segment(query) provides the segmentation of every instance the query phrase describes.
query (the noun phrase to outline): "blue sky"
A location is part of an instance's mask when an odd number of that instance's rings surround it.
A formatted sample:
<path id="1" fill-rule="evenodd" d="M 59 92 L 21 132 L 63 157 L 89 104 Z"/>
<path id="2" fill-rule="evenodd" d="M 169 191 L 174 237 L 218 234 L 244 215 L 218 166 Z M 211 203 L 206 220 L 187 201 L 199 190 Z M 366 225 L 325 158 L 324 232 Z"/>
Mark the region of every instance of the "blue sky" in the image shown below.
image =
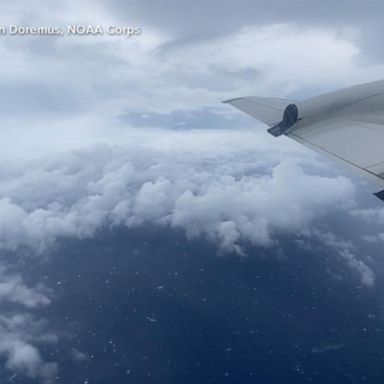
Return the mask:
<path id="1" fill-rule="evenodd" d="M 383 29 L 380 16 L 383 10 L 382 2 L 284 2 L 280 1 L 258 2 L 244 0 L 199 2 L 79 1 L 35 2 L 33 7 L 25 1 L 0 5 L 0 25 L 58 26 L 64 29 L 70 24 L 138 26 L 143 32 L 137 36 L 0 36 L 0 127 L 2 133 L 0 163 L 0 304 L 4 307 L 0 322 L 0 350 L 5 374 L 39 382 L 53 382 L 63 369 L 59 360 L 44 354 L 44 346 L 60 345 L 63 337 L 45 316 L 60 298 L 60 281 L 51 281 L 23 267 L 27 263 L 54 263 L 57 246 L 65 254 L 64 242 L 96 241 L 100 232 L 124 229 L 128 233 L 153 227 L 180 235 L 185 241 L 209 243 L 216 257 L 257 257 L 256 253 L 284 254 L 287 237 L 301 252 L 316 253 L 319 242 L 350 274 L 329 273 L 366 292 L 377 291 L 381 280 L 380 248 L 384 239 L 384 207 L 372 194 L 378 188 L 285 138 L 276 139 L 266 134 L 264 126 L 220 102 L 236 96 L 253 95 L 300 99 L 319 93 L 384 77 L 384 65 L 380 47 Z M 90 352 L 73 347 L 72 357 L 80 363 L 88 359 Z"/>

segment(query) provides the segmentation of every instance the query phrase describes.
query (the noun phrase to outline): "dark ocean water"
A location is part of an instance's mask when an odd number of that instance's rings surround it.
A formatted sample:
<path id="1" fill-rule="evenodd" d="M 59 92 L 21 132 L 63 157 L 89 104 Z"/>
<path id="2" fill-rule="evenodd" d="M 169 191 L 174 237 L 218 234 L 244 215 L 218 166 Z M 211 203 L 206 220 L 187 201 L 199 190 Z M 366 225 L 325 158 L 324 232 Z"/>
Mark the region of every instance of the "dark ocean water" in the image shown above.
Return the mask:
<path id="1" fill-rule="evenodd" d="M 152 228 L 147 229 L 100 231 L 94 239 L 78 241 L 61 241 L 45 263 L 30 259 L 23 263 L 24 275 L 30 283 L 42 280 L 55 291 L 54 301 L 39 314 L 49 320 L 49 329 L 58 334 L 61 340 L 55 345 L 43 348 L 46 360 L 59 362 L 58 383 L 181 383 L 185 384 L 214 383 L 384 383 L 384 344 L 383 287 L 380 276 L 374 288 L 363 287 L 358 278 L 332 250 L 315 243 L 306 251 L 289 238 L 280 238 L 280 246 L 266 249 L 247 246 L 247 258 L 232 254 L 219 256 L 216 245 L 204 240 L 187 240 L 181 232 Z M 36 383 L 29 379 L 15 377 L 14 383 Z M 7 382 L 10 373 L 1 372 L 2 382 Z M 73 358 L 79 352 L 86 354 L 80 359 Z"/>

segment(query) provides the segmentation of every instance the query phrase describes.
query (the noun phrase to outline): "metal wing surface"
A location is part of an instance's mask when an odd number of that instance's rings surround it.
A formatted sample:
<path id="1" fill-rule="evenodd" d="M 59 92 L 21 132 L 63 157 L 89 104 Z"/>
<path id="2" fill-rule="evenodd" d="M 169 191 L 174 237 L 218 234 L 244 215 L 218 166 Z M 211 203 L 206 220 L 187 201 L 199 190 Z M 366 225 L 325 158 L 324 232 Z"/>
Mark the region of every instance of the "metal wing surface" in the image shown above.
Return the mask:
<path id="1" fill-rule="evenodd" d="M 268 132 L 277 137 L 283 134 L 292 139 L 312 149 L 347 165 L 362 174 L 369 177 L 384 188 L 384 80 L 371 83 L 363 84 L 296 102 L 291 100 L 251 97 L 228 100 L 227 102 L 245 112 L 269 125 Z M 384 191 L 375 194 L 380 198 L 384 200 Z"/>

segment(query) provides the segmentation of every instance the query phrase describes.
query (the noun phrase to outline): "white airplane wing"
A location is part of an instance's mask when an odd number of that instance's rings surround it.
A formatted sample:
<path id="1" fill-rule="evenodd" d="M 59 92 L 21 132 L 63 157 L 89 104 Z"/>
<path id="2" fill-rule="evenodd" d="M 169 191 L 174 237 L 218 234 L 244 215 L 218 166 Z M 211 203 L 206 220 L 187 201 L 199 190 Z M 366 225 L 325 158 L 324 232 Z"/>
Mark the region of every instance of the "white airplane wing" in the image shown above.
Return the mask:
<path id="1" fill-rule="evenodd" d="M 302 128 L 294 129 L 286 135 L 292 139 L 306 146 L 335 160 L 343 163 L 362 175 L 370 178 L 384 188 L 384 125 L 377 124 L 363 121 L 348 119 L 330 119 L 313 125 L 310 129 L 306 130 Z"/>
<path id="2" fill-rule="evenodd" d="M 312 149 L 349 166 L 359 173 L 369 177 L 384 189 L 384 81 L 379 81 L 349 88 L 318 96 L 299 102 L 288 100 L 253 97 L 240 98 L 226 101 L 241 110 L 262 121 L 271 127 L 268 132 L 277 137 L 283 134 L 300 143 Z M 374 194 L 384 201 L 384 190 Z"/>
<path id="3" fill-rule="evenodd" d="M 251 116 L 263 122 L 271 127 L 277 124 L 281 121 L 284 111 L 288 105 L 296 102 L 291 100 L 274 98 L 266 98 L 260 97 L 250 96 L 248 97 L 237 98 L 233 99 L 224 101 L 224 103 L 228 103 L 232 105 Z"/>

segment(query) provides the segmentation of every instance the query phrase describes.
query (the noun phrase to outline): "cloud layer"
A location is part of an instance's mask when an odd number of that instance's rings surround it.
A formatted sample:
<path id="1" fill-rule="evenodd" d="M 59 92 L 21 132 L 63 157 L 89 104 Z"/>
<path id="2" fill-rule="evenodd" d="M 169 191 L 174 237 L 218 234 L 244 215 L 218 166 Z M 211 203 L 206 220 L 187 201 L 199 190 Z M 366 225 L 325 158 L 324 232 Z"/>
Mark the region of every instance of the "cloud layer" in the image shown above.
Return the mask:
<path id="1" fill-rule="evenodd" d="M 151 223 L 184 229 L 188 236 L 203 235 L 217 241 L 222 249 L 240 251 L 239 242 L 248 241 L 256 245 L 269 245 L 277 233 L 298 231 L 329 210 L 335 209 L 353 201 L 354 188 L 349 180 L 340 176 L 332 178 L 329 170 L 321 175 L 309 169 L 304 171 L 299 161 L 317 162 L 296 145 L 284 141 L 279 145 L 262 134 L 246 131 L 188 131 L 184 132 L 164 131 L 143 134 L 134 130 L 125 133 L 131 140 L 123 146 L 98 146 L 35 162 L 18 168 L 3 170 L 3 182 L 0 187 L 0 247 L 15 250 L 22 245 L 42 251 L 59 237 L 90 237 L 99 227 L 117 225 L 136 226 Z M 320 169 L 325 166 L 320 163 L 316 166 Z"/>

